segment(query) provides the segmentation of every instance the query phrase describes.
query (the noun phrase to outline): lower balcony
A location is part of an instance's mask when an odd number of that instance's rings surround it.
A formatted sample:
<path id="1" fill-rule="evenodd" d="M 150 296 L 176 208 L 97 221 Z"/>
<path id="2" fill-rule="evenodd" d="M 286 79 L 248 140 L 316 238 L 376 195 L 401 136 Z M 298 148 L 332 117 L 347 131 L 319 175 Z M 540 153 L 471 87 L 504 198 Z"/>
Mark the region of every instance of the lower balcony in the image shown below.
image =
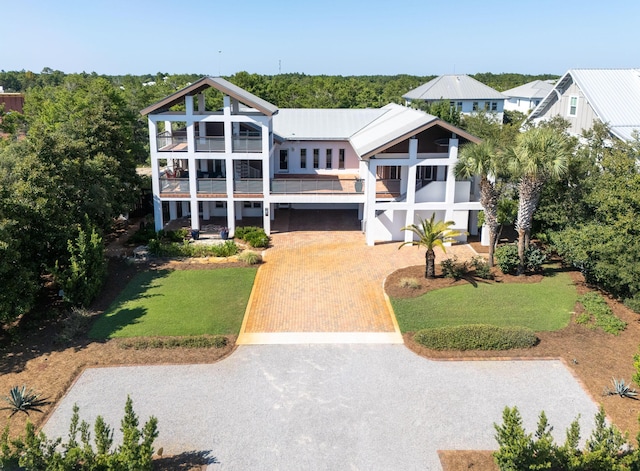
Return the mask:
<path id="1" fill-rule="evenodd" d="M 350 176 L 349 177 L 314 175 L 310 176 L 298 175 L 281 175 L 271 180 L 271 194 L 361 194 L 364 192 L 363 187 L 363 180 Z"/>

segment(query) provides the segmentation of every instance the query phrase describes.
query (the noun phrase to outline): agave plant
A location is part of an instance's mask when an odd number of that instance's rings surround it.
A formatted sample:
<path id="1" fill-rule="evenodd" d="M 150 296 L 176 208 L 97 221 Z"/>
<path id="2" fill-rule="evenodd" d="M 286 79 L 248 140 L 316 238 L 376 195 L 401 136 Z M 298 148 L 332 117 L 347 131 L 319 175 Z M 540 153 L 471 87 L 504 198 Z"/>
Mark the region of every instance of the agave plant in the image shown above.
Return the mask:
<path id="1" fill-rule="evenodd" d="M 612 382 L 614 387 L 613 389 L 605 388 L 605 395 L 618 395 L 621 397 L 625 397 L 635 399 L 638 394 L 635 389 L 631 388 L 630 384 L 625 383 L 624 379 L 617 380 L 616 378 L 612 378 Z"/>
<path id="2" fill-rule="evenodd" d="M 0 410 L 12 410 L 11 417 L 18 412 L 23 412 L 29 416 L 29 411 L 42 412 L 41 407 L 48 404 L 49 402 L 39 394 L 35 393 L 32 389 L 27 389 L 26 384 L 21 387 L 17 386 L 12 387 L 9 395 L 2 398 L 10 405 L 7 407 L 0 408 Z"/>

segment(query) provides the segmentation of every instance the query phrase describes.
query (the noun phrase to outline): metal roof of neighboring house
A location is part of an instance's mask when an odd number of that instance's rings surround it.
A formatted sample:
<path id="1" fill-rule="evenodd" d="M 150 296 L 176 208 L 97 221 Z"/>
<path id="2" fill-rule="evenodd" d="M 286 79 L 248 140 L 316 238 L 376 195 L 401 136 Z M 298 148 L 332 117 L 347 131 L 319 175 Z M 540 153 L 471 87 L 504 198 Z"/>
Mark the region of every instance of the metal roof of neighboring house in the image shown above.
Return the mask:
<path id="1" fill-rule="evenodd" d="M 538 118 L 543 115 L 545 110 L 558 100 L 555 90 L 561 93 L 573 82 L 578 86 L 593 109 L 597 117 L 604 123 L 608 124 L 611 132 L 614 136 L 627 141 L 632 139 L 634 130 L 640 132 L 640 69 L 570 69 L 558 82 L 554 88 L 532 112 L 528 119 Z"/>
<path id="2" fill-rule="evenodd" d="M 392 146 L 401 141 L 435 125 L 441 126 L 474 142 L 480 142 L 477 138 L 445 122 L 434 116 L 421 111 L 395 104 L 389 104 L 380 109 L 385 112 L 351 137 L 350 141 L 357 154 L 363 158 L 367 158 Z"/>
<path id="3" fill-rule="evenodd" d="M 148 107 L 139 112 L 143 115 L 147 115 L 155 111 L 167 109 L 180 102 L 186 95 L 195 95 L 206 89 L 211 87 L 216 89 L 261 112 L 268 116 L 272 116 L 278 112 L 278 107 L 266 101 L 220 77 L 203 77 L 203 78 Z"/>
<path id="4" fill-rule="evenodd" d="M 459 74 L 452 75 L 442 75 L 406 93 L 403 98 L 410 100 L 426 100 L 430 101 L 443 99 L 450 100 L 467 99 L 493 99 L 504 100 L 506 97 L 499 92 L 478 81 L 467 75 Z"/>
<path id="5" fill-rule="evenodd" d="M 354 134 L 385 112 L 383 109 L 281 109 L 273 118 L 273 130 L 276 135 L 286 140 L 347 140 Z"/>
<path id="6" fill-rule="evenodd" d="M 508 97 L 519 98 L 538 98 L 542 99 L 554 88 L 553 84 L 546 81 L 536 80 L 502 92 L 502 94 Z"/>

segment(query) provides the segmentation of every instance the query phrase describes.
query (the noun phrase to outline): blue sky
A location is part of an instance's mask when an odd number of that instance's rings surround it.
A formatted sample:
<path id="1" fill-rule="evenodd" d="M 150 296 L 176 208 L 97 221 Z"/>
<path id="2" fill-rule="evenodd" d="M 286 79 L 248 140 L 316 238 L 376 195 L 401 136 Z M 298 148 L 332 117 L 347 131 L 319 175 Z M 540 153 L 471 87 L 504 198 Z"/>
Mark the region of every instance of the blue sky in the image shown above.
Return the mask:
<path id="1" fill-rule="evenodd" d="M 148 0 L 21 0 L 0 3 L 4 38 L 13 38 L 0 46 L 0 69 L 41 71 L 45 66 L 69 73 L 83 71 L 103 74 L 188 73 L 228 75 L 244 70 L 252 73 L 269 74 L 296 72 L 309 74 L 350 75 L 398 74 L 435 75 L 450 73 L 504 72 L 561 74 L 573 67 L 640 67 L 638 48 L 640 41 L 640 0 L 553 0 L 422 0 L 314 1 L 296 0 L 201 0 L 196 2 Z"/>

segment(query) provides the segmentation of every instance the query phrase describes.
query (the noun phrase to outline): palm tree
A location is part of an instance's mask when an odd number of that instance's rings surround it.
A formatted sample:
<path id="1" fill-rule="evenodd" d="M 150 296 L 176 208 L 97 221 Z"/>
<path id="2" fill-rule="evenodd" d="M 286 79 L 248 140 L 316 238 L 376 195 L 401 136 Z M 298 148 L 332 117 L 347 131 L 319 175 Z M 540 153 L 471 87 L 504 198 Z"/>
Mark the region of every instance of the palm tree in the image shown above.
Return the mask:
<path id="1" fill-rule="evenodd" d="M 485 222 L 489 229 L 489 266 L 494 267 L 494 250 L 499 227 L 498 216 L 498 201 L 500 192 L 495 182 L 499 174 L 505 168 L 501 163 L 501 155 L 497 150 L 496 144 L 490 139 L 477 144 L 468 144 L 461 148 L 459 158 L 454 169 L 456 177 L 467 178 L 475 176 L 480 176 L 480 202 L 484 210 Z"/>
<path id="2" fill-rule="evenodd" d="M 435 221 L 435 212 L 430 219 L 421 219 L 419 226 L 415 224 L 401 228 L 404 231 L 410 231 L 418 236 L 418 240 L 405 242 L 399 246 L 399 249 L 406 245 L 411 245 L 424 246 L 427 250 L 425 257 L 426 263 L 425 274 L 425 278 L 435 278 L 435 256 L 434 247 L 440 247 L 446 253 L 444 244 L 454 241 L 457 236 L 462 234 L 458 231 L 451 229 L 451 226 L 455 223 L 452 221 Z"/>
<path id="3" fill-rule="evenodd" d="M 532 128 L 518 136 L 515 147 L 511 151 L 512 157 L 511 168 L 518 181 L 519 202 L 516 226 L 518 234 L 518 253 L 520 262 L 517 274 L 524 274 L 526 248 L 528 248 L 533 215 L 537 207 L 545 181 L 562 176 L 566 171 L 568 158 L 570 154 L 569 148 L 564 134 L 550 127 L 538 127 Z"/>

